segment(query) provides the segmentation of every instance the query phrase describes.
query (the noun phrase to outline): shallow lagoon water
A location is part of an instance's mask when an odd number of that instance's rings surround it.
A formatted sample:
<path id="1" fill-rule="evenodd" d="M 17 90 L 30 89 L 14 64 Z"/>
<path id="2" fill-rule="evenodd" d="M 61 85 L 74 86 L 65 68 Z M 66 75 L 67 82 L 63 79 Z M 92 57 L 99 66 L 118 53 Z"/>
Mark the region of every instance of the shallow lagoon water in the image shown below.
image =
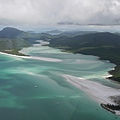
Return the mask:
<path id="1" fill-rule="evenodd" d="M 116 120 L 116 119 L 116 115 L 109 112 L 100 107 L 100 105 L 93 100 L 85 93 L 81 90 L 78 89 L 66 81 L 62 76 L 63 74 L 70 75 L 95 81 L 105 85 L 117 88 L 120 88 L 120 85 L 117 84 L 103 78 L 103 76 L 108 75 L 107 71 L 108 71 L 114 67 L 114 65 L 106 61 L 99 61 L 98 57 L 82 55 L 80 54 L 75 54 L 62 52 L 58 49 L 51 48 L 46 46 L 34 45 L 33 47 L 25 48 L 20 52 L 27 54 L 37 57 L 42 57 L 48 60 L 31 59 L 19 58 L 11 56 L 5 55 L 0 55 L 0 120 Z M 49 58 L 54 60 L 49 62 Z M 118 119 L 120 120 L 120 117 L 117 116 Z M 56 59 L 59 60 L 61 61 L 56 61 Z"/>

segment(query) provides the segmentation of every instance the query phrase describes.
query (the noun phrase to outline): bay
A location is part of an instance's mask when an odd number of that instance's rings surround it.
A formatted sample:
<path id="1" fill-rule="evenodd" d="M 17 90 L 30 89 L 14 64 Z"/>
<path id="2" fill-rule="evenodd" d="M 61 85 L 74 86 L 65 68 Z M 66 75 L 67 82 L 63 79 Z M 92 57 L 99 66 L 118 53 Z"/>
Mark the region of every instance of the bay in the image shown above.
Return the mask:
<path id="1" fill-rule="evenodd" d="M 105 110 L 96 102 L 92 99 L 83 91 L 77 88 L 71 84 L 67 82 L 65 78 L 61 75 L 71 75 L 76 77 L 83 78 L 98 82 L 105 85 L 115 88 L 120 88 L 119 85 L 108 80 L 104 79 L 104 76 L 108 75 L 108 71 L 116 65 L 110 63 L 107 61 L 99 61 L 98 57 L 87 55 L 75 54 L 62 52 L 58 49 L 51 48 L 46 46 L 41 46 L 38 44 L 28 48 L 25 48 L 20 52 L 30 55 L 34 57 L 29 59 L 27 58 L 20 58 L 1 54 L 0 57 L 0 120 L 94 120 L 116 120 L 116 115 L 113 114 Z M 120 117 L 117 116 L 118 120 Z"/>

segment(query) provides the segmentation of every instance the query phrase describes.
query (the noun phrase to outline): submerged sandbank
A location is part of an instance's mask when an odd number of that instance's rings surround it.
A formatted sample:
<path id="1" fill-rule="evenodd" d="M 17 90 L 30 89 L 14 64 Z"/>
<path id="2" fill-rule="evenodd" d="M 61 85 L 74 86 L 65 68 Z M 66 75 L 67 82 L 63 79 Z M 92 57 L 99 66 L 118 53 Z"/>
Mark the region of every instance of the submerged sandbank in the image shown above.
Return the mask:
<path id="1" fill-rule="evenodd" d="M 88 80 L 81 78 L 76 77 L 68 75 L 63 75 L 63 77 L 65 77 L 68 82 L 80 89 L 87 93 L 91 98 L 100 104 L 102 103 L 103 104 L 111 104 L 115 105 L 117 104 L 113 101 L 112 100 L 110 97 L 113 96 L 119 96 L 120 94 L 120 89 L 117 89 L 109 87 L 93 81 Z M 120 111 L 115 111 L 116 114 L 120 115 Z"/>

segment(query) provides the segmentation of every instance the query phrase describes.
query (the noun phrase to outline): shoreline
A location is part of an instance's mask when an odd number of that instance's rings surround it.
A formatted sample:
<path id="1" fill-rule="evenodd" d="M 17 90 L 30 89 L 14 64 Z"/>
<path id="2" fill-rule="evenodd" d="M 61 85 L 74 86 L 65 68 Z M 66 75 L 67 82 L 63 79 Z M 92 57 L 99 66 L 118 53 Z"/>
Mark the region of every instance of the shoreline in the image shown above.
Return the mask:
<path id="1" fill-rule="evenodd" d="M 117 90 L 114 94 L 108 95 L 108 93 L 99 97 L 98 95 L 100 95 L 101 91 L 101 89 L 98 90 L 98 89 L 93 86 L 93 85 L 101 87 L 99 86 L 101 85 L 102 87 L 101 88 L 105 85 L 100 84 L 96 82 L 90 81 L 82 78 L 78 78 L 73 76 L 67 75 L 63 75 L 63 77 L 65 77 L 68 82 L 80 89 L 87 93 L 89 96 L 101 105 L 101 107 L 102 107 L 107 110 L 115 114 L 120 115 L 120 111 L 116 111 L 109 108 L 104 105 L 109 104 L 111 104 L 116 105 L 114 101 L 113 103 L 112 99 L 111 101 L 109 97 L 119 95 L 117 92 Z M 4 52 L 0 52 L 0 54 L 8 55 L 14 57 L 24 58 L 31 59 L 46 61 L 54 62 L 58 62 L 62 61 L 62 60 L 51 58 L 38 57 L 34 56 L 21 56 L 13 54 L 11 54 Z M 104 76 L 105 79 L 109 79 L 111 80 L 110 78 L 114 76 L 110 74 L 106 75 L 108 76 Z M 82 81 L 86 81 L 87 82 L 86 83 L 77 82 L 79 81 L 76 80 L 78 79 Z M 107 91 L 106 90 L 110 88 L 111 87 L 107 87 L 106 85 L 106 89 L 102 91 L 103 93 Z M 116 89 L 111 88 L 111 93 L 113 89 L 113 91 Z M 94 88 L 92 89 L 88 88 L 90 87 Z M 87 86 L 86 86 L 86 84 L 87 83 L 89 85 Z M 93 84 L 92 86 L 90 83 L 90 82 Z M 116 68 L 111 69 L 113 70 Z M 75 79 L 76 81 L 72 80 Z M 119 92 L 120 94 L 120 89 Z M 109 92 L 110 94 L 110 91 Z"/>
<path id="2" fill-rule="evenodd" d="M 111 108 L 106 107 L 106 105 L 102 103 L 101 104 L 100 103 L 101 107 L 114 114 L 116 114 L 116 112 L 115 111 L 110 109 Z M 120 114 L 119 113 L 119 115 L 120 115 Z"/>
<path id="3" fill-rule="evenodd" d="M 4 52 L 0 52 L 0 54 L 7 55 L 14 57 L 25 58 L 30 58 L 30 56 L 21 56 L 13 54 L 11 54 Z"/>
<path id="4" fill-rule="evenodd" d="M 0 54 L 7 55 L 14 57 L 22 58 L 29 59 L 39 60 L 49 62 L 61 62 L 62 60 L 61 59 L 51 58 L 42 57 L 30 56 L 22 56 L 11 54 L 6 53 L 2 52 L 0 52 Z"/>
<path id="5" fill-rule="evenodd" d="M 63 75 L 63 76 L 67 81 L 68 82 L 79 89 L 83 91 L 87 94 L 89 95 L 89 97 L 101 105 L 102 104 L 106 104 L 104 105 L 108 104 L 117 105 L 111 98 L 113 96 L 120 96 L 120 89 L 112 88 L 101 84 L 93 81 L 87 80 L 83 78 L 80 78 L 68 75 Z M 105 107 L 103 108 L 107 110 L 109 109 L 110 112 L 110 110 L 113 111 L 116 115 L 120 115 L 120 111 L 118 110 L 114 110 L 108 108 L 109 107 Z"/>
<path id="6" fill-rule="evenodd" d="M 104 76 L 103 77 L 103 78 L 108 79 L 114 75 L 108 74 L 110 75 Z"/>
<path id="7" fill-rule="evenodd" d="M 107 72 L 111 75 L 113 75 L 107 78 L 105 78 L 116 82 L 120 84 L 120 74 L 119 76 L 120 70 L 120 66 L 117 61 L 116 61 L 112 59 L 102 57 L 104 56 L 93 54 L 88 53 L 90 52 L 86 53 L 80 52 L 75 52 L 73 48 L 73 51 L 71 48 L 71 50 L 65 47 L 64 49 L 62 46 L 61 50 L 62 49 L 61 51 L 70 53 L 77 54 L 89 55 L 97 57 L 99 60 L 103 61 L 107 61 L 107 62 L 115 64 L 115 67 L 111 70 L 110 70 Z M 59 48 L 58 46 L 52 46 L 50 43 L 49 47 L 51 47 L 56 48 L 54 47 Z"/>

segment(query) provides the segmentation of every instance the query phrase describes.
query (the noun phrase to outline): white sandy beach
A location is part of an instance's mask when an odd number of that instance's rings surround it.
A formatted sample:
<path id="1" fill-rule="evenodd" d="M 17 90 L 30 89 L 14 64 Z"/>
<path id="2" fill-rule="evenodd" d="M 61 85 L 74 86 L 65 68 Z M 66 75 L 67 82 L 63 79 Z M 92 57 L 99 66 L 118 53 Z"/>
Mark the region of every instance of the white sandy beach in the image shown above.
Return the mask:
<path id="1" fill-rule="evenodd" d="M 117 89 L 102 85 L 102 84 L 92 81 L 81 78 L 76 77 L 68 75 L 63 75 L 63 77 L 65 77 L 68 82 L 80 89 L 87 93 L 91 98 L 100 104 L 102 103 L 105 104 L 113 104 L 115 105 L 115 103 L 108 97 L 113 96 L 117 96 L 119 95 L 120 97 L 120 89 Z M 116 111 L 116 114 L 120 115 L 120 111 Z"/>
<path id="2" fill-rule="evenodd" d="M 109 73 L 109 75 L 102 77 L 106 79 L 113 76 L 114 75 L 110 75 Z"/>
<path id="3" fill-rule="evenodd" d="M 25 58 L 31 58 L 28 56 L 21 56 L 10 54 L 2 52 L 0 52 L 0 54 L 6 55 L 14 57 Z"/>
<path id="4" fill-rule="evenodd" d="M 0 52 L 0 54 L 8 55 L 14 57 L 24 58 L 29 59 L 39 60 L 51 62 L 61 62 L 63 60 L 52 58 L 41 57 L 31 56 L 20 56 L 6 53 L 2 52 Z"/>
<path id="5" fill-rule="evenodd" d="M 31 59 L 39 60 L 51 62 L 61 62 L 63 60 L 52 58 L 40 57 L 30 56 Z"/>

